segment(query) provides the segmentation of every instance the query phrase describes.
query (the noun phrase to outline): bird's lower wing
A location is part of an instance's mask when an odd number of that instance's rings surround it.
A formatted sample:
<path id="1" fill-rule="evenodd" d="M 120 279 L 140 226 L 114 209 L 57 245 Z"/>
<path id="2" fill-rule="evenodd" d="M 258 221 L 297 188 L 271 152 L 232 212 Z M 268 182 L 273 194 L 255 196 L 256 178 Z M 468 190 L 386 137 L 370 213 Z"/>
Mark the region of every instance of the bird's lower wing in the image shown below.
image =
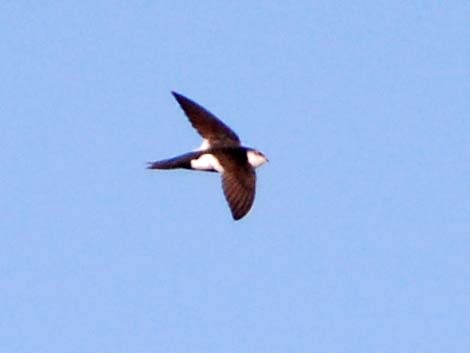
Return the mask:
<path id="1" fill-rule="evenodd" d="M 226 169 L 222 175 L 222 183 L 225 196 L 231 210 L 232 215 L 235 220 L 238 220 L 245 216 L 251 208 L 255 199 L 256 181 L 256 174 L 254 169 L 247 163 L 245 166 L 232 171 Z"/>

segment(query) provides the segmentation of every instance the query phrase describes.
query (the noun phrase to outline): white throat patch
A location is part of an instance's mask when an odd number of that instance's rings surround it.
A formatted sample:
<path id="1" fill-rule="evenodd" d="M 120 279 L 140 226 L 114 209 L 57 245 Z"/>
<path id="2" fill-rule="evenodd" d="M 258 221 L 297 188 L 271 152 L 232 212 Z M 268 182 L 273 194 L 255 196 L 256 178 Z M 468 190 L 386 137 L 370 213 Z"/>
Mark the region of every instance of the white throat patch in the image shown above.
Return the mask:
<path id="1" fill-rule="evenodd" d="M 248 161 L 250 165 L 254 168 L 256 168 L 266 163 L 267 161 L 267 160 L 264 156 L 257 154 L 253 151 L 248 151 L 247 154 Z"/>

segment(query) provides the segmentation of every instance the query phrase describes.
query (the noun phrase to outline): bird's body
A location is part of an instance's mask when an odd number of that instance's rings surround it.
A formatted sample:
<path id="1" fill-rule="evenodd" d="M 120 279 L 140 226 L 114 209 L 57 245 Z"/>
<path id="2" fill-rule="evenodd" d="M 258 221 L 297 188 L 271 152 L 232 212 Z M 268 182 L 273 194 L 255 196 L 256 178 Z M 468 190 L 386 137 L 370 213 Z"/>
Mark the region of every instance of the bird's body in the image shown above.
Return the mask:
<path id="1" fill-rule="evenodd" d="M 222 177 L 223 190 L 235 220 L 242 218 L 251 208 L 255 196 L 256 176 L 254 169 L 269 161 L 262 153 L 252 148 L 242 146 L 238 137 L 229 127 L 201 106 L 180 94 L 173 92 L 173 94 L 191 122 L 193 126 L 204 138 L 201 148 L 196 151 L 186 153 L 176 157 L 150 163 L 148 169 L 175 169 L 179 168 L 220 173 Z"/>

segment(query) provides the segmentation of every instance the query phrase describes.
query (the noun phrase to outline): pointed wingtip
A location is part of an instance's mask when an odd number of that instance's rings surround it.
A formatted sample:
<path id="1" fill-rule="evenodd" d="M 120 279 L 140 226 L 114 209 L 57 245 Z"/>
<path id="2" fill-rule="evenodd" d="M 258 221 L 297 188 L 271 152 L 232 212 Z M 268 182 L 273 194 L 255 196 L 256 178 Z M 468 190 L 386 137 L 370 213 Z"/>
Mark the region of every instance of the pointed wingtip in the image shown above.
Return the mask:
<path id="1" fill-rule="evenodd" d="M 232 210 L 231 209 L 231 214 L 234 221 L 238 221 L 245 217 L 247 215 L 248 211 L 243 213 L 244 212 L 239 212 Z"/>
<path id="2" fill-rule="evenodd" d="M 175 91 L 171 91 L 171 93 L 175 98 L 175 99 L 179 100 L 178 99 L 182 97 L 185 97 L 183 96 L 179 93 Z"/>
<path id="3" fill-rule="evenodd" d="M 232 215 L 234 221 L 238 221 L 244 217 L 242 216 L 238 216 Z"/>
<path id="4" fill-rule="evenodd" d="M 181 94 L 175 91 L 171 91 L 171 93 L 179 104 L 180 104 L 181 107 L 183 107 L 183 104 L 188 103 L 186 102 L 190 100 Z"/>

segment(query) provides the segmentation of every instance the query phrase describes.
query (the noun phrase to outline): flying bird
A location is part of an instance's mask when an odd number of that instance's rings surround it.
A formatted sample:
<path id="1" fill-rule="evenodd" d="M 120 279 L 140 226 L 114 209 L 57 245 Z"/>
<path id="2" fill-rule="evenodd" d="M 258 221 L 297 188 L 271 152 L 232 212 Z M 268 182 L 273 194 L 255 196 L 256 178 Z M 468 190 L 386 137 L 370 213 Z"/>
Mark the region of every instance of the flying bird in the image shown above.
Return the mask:
<path id="1" fill-rule="evenodd" d="M 239 138 L 236 133 L 213 114 L 200 105 L 180 94 L 172 92 L 175 98 L 193 126 L 202 137 L 203 141 L 199 150 L 186 153 L 176 157 L 149 163 L 148 169 L 175 169 L 179 168 L 221 173 L 223 192 L 230 208 L 233 219 L 238 220 L 245 216 L 251 208 L 254 202 L 256 186 L 256 168 L 268 162 L 268 158 L 261 152 L 253 148 L 242 146 Z"/>

